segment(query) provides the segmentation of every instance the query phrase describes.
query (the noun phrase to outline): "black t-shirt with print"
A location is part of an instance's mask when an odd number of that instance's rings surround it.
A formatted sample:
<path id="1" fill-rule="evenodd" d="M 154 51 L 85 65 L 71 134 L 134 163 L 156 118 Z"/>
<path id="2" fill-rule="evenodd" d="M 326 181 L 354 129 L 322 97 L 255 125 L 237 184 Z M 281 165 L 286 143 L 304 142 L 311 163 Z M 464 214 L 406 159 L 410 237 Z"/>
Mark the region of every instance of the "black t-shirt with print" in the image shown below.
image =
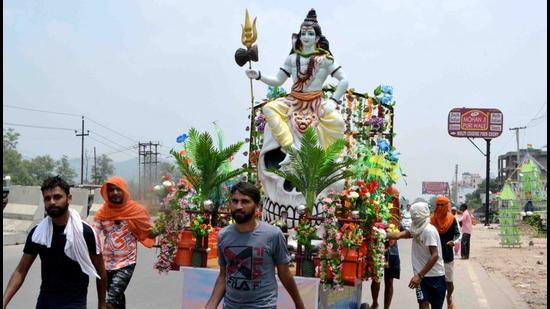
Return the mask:
<path id="1" fill-rule="evenodd" d="M 25 254 L 34 255 L 39 255 L 41 260 L 41 271 L 42 283 L 40 289 L 41 291 L 51 293 L 65 293 L 71 292 L 78 293 L 87 292 L 89 278 L 87 274 L 83 273 L 79 264 L 71 259 L 64 253 L 64 249 L 66 241 L 66 237 L 63 233 L 66 226 L 56 226 L 54 223 L 53 228 L 52 244 L 50 248 L 32 242 L 32 236 L 36 229 L 36 226 L 29 232 L 23 251 Z M 96 250 L 96 240 L 92 229 L 88 224 L 83 224 L 83 230 L 84 236 L 90 255 L 97 255 Z"/>

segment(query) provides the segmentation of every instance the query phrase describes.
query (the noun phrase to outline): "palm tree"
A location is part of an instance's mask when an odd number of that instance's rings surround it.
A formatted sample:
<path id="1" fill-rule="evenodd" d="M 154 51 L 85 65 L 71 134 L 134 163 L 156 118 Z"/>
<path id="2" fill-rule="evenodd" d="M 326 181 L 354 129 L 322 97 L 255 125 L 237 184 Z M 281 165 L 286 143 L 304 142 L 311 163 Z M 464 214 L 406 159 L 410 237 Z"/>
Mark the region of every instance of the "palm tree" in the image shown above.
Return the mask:
<path id="1" fill-rule="evenodd" d="M 171 154 L 175 158 L 182 173 L 192 185 L 197 192 L 200 198 L 200 207 L 203 211 L 203 202 L 209 199 L 213 199 L 216 190 L 226 181 L 246 172 L 248 168 L 240 168 L 233 170 L 226 168 L 230 158 L 237 153 L 244 143 L 242 141 L 221 149 L 217 149 L 214 145 L 213 140 L 208 132 L 200 133 L 192 127 L 189 132 L 187 141 L 185 143 L 185 152 L 184 154 L 171 150 Z M 218 209 L 213 209 L 214 216 Z"/>
<path id="2" fill-rule="evenodd" d="M 325 149 L 318 145 L 318 138 L 313 128 L 309 127 L 302 137 L 300 148 L 287 147 L 285 150 L 290 157 L 290 163 L 284 166 L 280 169 L 270 169 L 268 170 L 288 180 L 304 195 L 306 202 L 306 215 L 311 215 L 314 206 L 318 196 L 323 190 L 332 184 L 347 177 L 351 176 L 352 172 L 347 170 L 347 167 L 351 165 L 352 161 L 349 157 L 341 159 L 341 155 L 346 143 L 344 139 L 339 139 Z M 299 241 L 299 245 L 303 245 L 305 249 L 304 256 L 301 261 L 301 276 L 313 277 L 315 272 L 314 262 L 311 258 L 311 244 L 309 239 Z M 302 227 L 307 229 L 308 223 Z M 301 219 L 300 225 L 303 224 Z"/>
<path id="3" fill-rule="evenodd" d="M 301 147 L 298 149 L 288 146 L 285 150 L 291 158 L 291 162 L 280 169 L 271 168 L 269 171 L 274 173 L 292 183 L 305 197 L 306 203 L 307 214 L 311 215 L 314 205 L 319 194 L 326 188 L 332 184 L 347 177 L 351 176 L 352 172 L 346 169 L 353 161 L 349 158 L 340 158 L 346 143 L 344 139 L 338 139 L 324 150 L 318 143 L 318 138 L 313 128 L 309 127 L 304 134 L 301 141 Z"/>

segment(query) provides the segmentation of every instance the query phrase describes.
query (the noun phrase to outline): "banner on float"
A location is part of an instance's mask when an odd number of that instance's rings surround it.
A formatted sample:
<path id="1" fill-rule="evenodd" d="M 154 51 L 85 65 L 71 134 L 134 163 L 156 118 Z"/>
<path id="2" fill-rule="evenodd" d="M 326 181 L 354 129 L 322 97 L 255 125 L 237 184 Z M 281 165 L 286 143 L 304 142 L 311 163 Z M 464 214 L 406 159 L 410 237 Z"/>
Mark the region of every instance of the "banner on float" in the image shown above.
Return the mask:
<path id="1" fill-rule="evenodd" d="M 194 309 L 204 307 L 210 296 L 219 272 L 217 269 L 182 267 L 183 273 L 183 294 L 182 309 Z M 318 309 L 319 293 L 319 278 L 294 277 L 299 291 L 306 308 L 311 309 Z M 277 308 L 293 308 L 294 304 L 290 296 L 280 281 L 277 278 L 278 286 L 278 295 Z M 219 309 L 223 308 L 222 303 L 218 307 Z"/>

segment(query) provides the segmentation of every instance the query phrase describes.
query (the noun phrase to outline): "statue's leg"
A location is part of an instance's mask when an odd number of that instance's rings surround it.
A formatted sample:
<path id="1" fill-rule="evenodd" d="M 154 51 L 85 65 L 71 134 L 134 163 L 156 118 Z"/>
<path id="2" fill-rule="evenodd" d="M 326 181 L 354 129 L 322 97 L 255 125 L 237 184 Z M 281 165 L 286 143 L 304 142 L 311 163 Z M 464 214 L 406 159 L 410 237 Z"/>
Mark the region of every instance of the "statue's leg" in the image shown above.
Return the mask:
<path id="1" fill-rule="evenodd" d="M 317 126 L 317 131 L 319 138 L 320 143 L 325 149 L 337 139 L 345 137 L 345 123 L 340 112 L 335 110 L 321 117 L 319 122 Z"/>
<path id="2" fill-rule="evenodd" d="M 289 107 L 287 103 L 281 99 L 276 100 L 266 104 L 262 109 L 263 113 L 264 114 L 269 125 L 274 138 L 283 148 L 292 144 L 293 140 L 292 134 L 288 125 L 286 121 Z"/>

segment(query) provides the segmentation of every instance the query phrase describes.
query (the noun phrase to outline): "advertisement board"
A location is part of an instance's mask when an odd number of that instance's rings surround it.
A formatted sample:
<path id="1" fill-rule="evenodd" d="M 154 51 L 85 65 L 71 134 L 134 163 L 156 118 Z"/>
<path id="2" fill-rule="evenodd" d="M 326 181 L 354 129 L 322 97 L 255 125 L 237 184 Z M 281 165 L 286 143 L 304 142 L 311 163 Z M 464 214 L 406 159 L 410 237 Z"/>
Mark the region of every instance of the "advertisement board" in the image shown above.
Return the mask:
<path id="1" fill-rule="evenodd" d="M 471 108 L 454 108 L 449 112 L 448 119 L 448 134 L 454 137 L 479 138 L 490 139 L 495 138 L 501 135 L 503 128 L 503 115 L 501 111 L 497 109 Z"/>
<path id="2" fill-rule="evenodd" d="M 429 194 L 434 195 L 445 194 L 449 193 L 449 186 L 447 182 L 422 182 L 422 194 Z"/>

